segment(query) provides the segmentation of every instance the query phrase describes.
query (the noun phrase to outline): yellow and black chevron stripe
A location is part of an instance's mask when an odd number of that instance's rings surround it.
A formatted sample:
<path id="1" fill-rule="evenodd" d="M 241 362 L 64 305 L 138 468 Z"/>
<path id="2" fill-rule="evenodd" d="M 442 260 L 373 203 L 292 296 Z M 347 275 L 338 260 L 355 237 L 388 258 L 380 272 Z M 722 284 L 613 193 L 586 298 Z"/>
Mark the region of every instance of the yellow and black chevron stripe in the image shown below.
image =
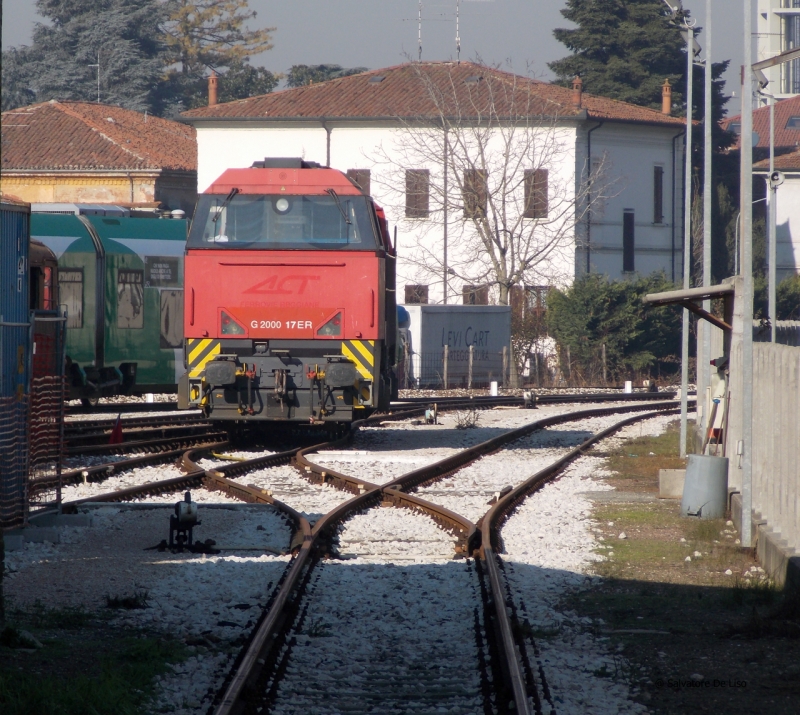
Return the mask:
<path id="1" fill-rule="evenodd" d="M 347 340 L 342 342 L 342 354 L 354 362 L 357 370 L 363 379 L 374 380 L 375 346 L 375 341 Z"/>
<path id="2" fill-rule="evenodd" d="M 199 377 L 207 362 L 211 360 L 220 353 L 221 347 L 219 339 L 198 339 L 188 338 L 186 348 L 188 371 L 189 377 Z"/>

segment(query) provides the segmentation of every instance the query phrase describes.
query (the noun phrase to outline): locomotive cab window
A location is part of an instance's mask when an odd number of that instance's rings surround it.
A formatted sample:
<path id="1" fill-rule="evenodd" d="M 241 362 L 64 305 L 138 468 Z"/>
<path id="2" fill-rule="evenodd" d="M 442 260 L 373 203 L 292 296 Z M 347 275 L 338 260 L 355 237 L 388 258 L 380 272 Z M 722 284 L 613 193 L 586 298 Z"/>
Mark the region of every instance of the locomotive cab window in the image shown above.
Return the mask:
<path id="1" fill-rule="evenodd" d="M 341 195 L 330 189 L 325 195 L 256 195 L 236 194 L 231 198 L 221 195 L 203 195 L 199 200 L 188 243 L 191 248 L 258 249 L 294 249 L 375 250 L 378 246 L 374 225 L 370 215 L 367 199 L 363 196 Z"/>
<path id="2" fill-rule="evenodd" d="M 117 327 L 125 329 L 138 329 L 144 327 L 143 318 L 144 295 L 143 290 L 143 278 L 144 272 L 140 270 L 120 269 L 118 273 L 117 290 Z"/>

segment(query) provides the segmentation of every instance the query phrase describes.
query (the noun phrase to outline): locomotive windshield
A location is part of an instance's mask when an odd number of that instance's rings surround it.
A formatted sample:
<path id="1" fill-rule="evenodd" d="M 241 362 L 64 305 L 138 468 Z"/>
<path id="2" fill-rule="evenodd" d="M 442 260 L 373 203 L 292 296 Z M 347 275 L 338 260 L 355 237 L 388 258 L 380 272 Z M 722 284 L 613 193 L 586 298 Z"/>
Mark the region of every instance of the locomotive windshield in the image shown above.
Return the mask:
<path id="1" fill-rule="evenodd" d="M 378 246 L 374 225 L 370 215 L 367 200 L 364 196 L 339 195 L 330 189 L 328 195 L 250 195 L 232 192 L 228 195 L 203 194 L 198 202 L 188 241 L 189 248 L 239 249 L 296 249 L 375 250 Z"/>

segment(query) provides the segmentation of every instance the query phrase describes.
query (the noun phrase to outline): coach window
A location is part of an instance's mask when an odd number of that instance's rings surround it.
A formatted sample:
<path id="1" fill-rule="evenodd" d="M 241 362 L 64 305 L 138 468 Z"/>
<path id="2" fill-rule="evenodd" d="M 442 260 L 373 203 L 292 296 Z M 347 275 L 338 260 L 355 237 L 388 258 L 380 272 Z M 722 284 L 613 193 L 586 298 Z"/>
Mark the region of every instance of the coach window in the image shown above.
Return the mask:
<path id="1" fill-rule="evenodd" d="M 117 290 L 117 328 L 126 329 L 138 329 L 143 328 L 143 270 L 120 269 L 118 273 Z"/>
<path id="2" fill-rule="evenodd" d="M 634 265 L 635 239 L 634 231 L 635 227 L 634 212 L 632 209 L 625 209 L 623 217 L 623 261 L 622 271 L 625 273 L 632 273 L 635 269 Z"/>
<path id="3" fill-rule="evenodd" d="M 347 176 L 358 185 L 365 194 L 370 195 L 371 181 L 371 177 L 370 170 L 366 169 L 348 169 L 346 173 Z"/>
<path id="4" fill-rule="evenodd" d="M 428 285 L 405 285 L 405 304 L 428 304 Z"/>
<path id="5" fill-rule="evenodd" d="M 66 307 L 67 315 L 67 328 L 83 328 L 83 269 L 60 268 L 58 272 L 58 278 L 60 303 Z"/>
<path id="6" fill-rule="evenodd" d="M 182 347 L 183 341 L 183 290 L 160 290 L 160 348 L 165 349 L 173 349 Z"/>
<path id="7" fill-rule="evenodd" d="M 485 171 L 481 170 L 470 169 L 464 171 L 463 185 L 464 218 L 471 219 L 477 219 L 485 217 L 486 213 L 488 192 L 487 175 Z"/>
<path id="8" fill-rule="evenodd" d="M 408 218 L 427 218 L 429 214 L 430 174 L 429 170 L 418 170 L 410 169 L 406 171 L 405 179 L 406 189 L 406 203 L 405 216 Z"/>
<path id="9" fill-rule="evenodd" d="M 524 195 L 525 205 L 523 218 L 544 219 L 548 217 L 549 173 L 547 169 L 536 169 L 534 170 L 525 170 L 524 175 Z"/>
<path id="10" fill-rule="evenodd" d="M 663 184 L 664 168 L 661 166 L 654 166 L 653 177 L 654 194 L 653 209 L 653 223 L 658 224 L 663 223 L 664 216 L 663 209 Z"/>

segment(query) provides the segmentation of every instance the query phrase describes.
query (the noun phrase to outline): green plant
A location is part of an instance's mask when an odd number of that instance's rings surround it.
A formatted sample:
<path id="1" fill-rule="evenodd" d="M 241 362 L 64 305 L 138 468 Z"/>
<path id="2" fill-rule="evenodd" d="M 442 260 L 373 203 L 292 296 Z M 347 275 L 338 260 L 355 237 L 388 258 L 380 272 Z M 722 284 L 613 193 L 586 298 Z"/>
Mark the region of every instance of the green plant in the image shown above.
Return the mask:
<path id="1" fill-rule="evenodd" d="M 569 349 L 570 374 L 582 375 L 584 382 L 598 384 L 604 377 L 611 381 L 629 379 L 630 374 L 649 375 L 654 371 L 675 372 L 679 363 L 681 312 L 672 308 L 649 308 L 642 303 L 643 295 L 674 289 L 663 273 L 628 281 L 611 281 L 601 274 L 588 274 L 578 279 L 565 291 L 551 290 L 548 297 L 547 321 L 549 334 L 555 339 L 564 362 Z"/>
<path id="2" fill-rule="evenodd" d="M 480 415 L 478 411 L 474 408 L 467 411 L 455 411 L 456 429 L 469 429 L 477 427 L 478 425 Z"/>
<path id="3" fill-rule="evenodd" d="M 26 608 L 17 608 L 12 611 L 18 620 L 23 620 L 34 628 L 60 628 L 67 629 L 84 627 L 93 618 L 92 614 L 80 607 L 71 607 L 51 608 L 46 606 L 38 600 Z"/>
<path id="4" fill-rule="evenodd" d="M 154 677 L 167 671 L 167 664 L 184 660 L 187 654 L 185 646 L 179 642 L 161 638 L 123 638 L 116 649 L 106 655 L 105 665 L 99 673 L 60 676 L 44 673 L 31 673 L 15 669 L 0 669 L 0 711 L 5 715 L 138 715 L 146 710 L 152 696 Z"/>

